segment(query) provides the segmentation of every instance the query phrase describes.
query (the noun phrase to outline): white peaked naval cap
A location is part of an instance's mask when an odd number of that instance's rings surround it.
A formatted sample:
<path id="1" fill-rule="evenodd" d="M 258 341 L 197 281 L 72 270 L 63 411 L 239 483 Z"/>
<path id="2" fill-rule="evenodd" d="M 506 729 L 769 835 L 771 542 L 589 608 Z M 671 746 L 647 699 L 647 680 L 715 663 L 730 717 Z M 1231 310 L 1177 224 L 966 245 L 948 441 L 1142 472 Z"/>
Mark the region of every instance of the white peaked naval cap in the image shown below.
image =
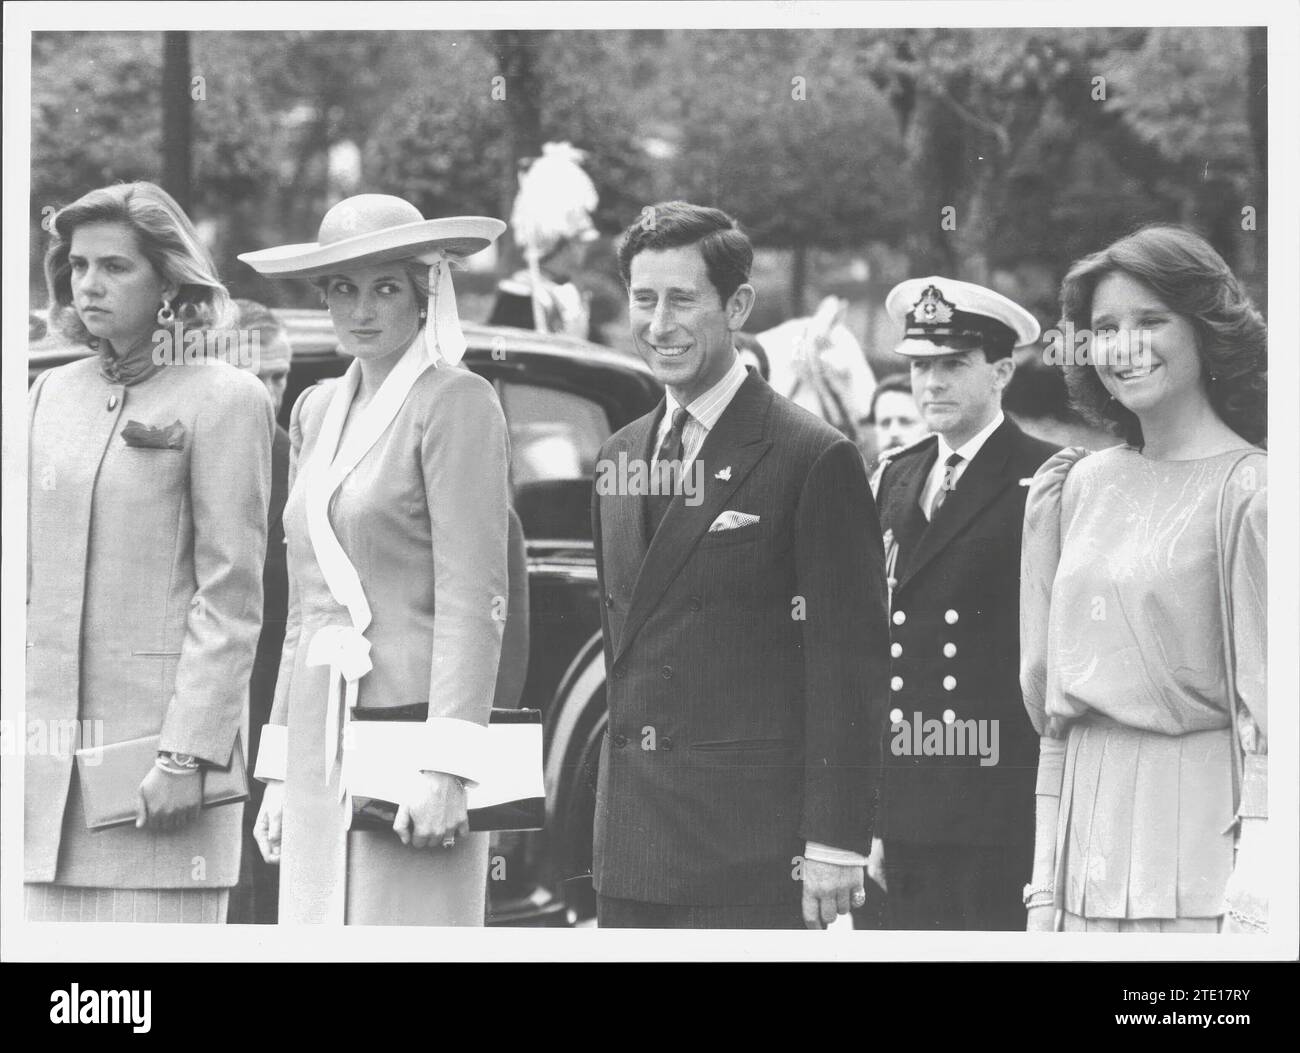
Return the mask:
<path id="1" fill-rule="evenodd" d="M 904 338 L 894 351 L 909 357 L 930 357 L 979 348 L 1010 354 L 1012 348 L 1036 342 L 1041 332 L 1038 322 L 1030 312 L 1003 295 L 980 285 L 939 276 L 907 279 L 895 286 L 887 296 L 885 306 L 890 318 L 904 327 Z"/>

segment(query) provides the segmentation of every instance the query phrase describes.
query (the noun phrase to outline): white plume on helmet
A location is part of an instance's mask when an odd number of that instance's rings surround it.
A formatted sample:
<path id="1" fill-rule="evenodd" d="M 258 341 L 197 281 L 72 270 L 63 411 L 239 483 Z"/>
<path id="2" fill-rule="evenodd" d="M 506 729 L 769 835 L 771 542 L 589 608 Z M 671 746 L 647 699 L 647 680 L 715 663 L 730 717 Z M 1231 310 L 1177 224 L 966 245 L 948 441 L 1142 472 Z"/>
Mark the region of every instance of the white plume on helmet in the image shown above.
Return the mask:
<path id="1" fill-rule="evenodd" d="M 592 219 L 599 200 L 595 186 L 581 166 L 587 155 L 567 142 L 550 142 L 543 145 L 542 154 L 521 176 L 511 215 L 511 227 L 516 241 L 531 259 L 545 258 L 562 240 L 573 239 L 588 240 L 596 234 Z"/>

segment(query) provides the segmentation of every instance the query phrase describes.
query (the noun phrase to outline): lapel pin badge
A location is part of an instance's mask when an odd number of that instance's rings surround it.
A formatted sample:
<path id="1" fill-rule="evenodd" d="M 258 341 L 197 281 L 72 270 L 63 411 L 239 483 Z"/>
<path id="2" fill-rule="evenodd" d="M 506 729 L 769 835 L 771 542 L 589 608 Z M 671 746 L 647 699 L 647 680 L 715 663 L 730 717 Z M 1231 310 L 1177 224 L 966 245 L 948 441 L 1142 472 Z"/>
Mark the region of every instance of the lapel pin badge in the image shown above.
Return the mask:
<path id="1" fill-rule="evenodd" d="M 727 466 L 715 473 L 715 479 L 723 481 L 729 481 L 731 476 L 731 467 Z"/>

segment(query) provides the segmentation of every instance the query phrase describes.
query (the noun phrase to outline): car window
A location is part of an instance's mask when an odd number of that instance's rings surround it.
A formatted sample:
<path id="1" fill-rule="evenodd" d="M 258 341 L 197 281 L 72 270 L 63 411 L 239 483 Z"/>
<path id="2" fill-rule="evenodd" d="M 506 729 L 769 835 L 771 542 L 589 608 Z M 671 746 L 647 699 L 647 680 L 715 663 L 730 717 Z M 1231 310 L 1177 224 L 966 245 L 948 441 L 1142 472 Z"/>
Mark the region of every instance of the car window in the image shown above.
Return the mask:
<path id="1" fill-rule="evenodd" d="M 515 504 L 528 539 L 591 539 L 590 506 L 591 482 L 599 449 L 612 430 L 604 407 L 586 396 L 566 390 L 506 380 L 499 390 L 511 437 L 511 465 Z"/>

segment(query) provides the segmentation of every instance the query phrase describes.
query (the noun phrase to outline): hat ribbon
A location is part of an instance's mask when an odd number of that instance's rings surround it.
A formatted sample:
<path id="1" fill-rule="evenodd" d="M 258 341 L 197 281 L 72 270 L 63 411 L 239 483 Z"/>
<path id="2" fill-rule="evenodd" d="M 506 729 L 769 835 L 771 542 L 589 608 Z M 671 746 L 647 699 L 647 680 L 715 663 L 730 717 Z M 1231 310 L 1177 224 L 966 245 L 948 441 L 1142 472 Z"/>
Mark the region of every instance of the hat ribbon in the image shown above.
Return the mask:
<path id="1" fill-rule="evenodd" d="M 428 315 L 425 330 L 425 345 L 430 360 L 442 359 L 452 366 L 458 364 L 465 354 L 467 343 L 461 327 L 451 273 L 451 260 L 440 251 L 429 264 L 428 281 L 429 290 Z"/>

